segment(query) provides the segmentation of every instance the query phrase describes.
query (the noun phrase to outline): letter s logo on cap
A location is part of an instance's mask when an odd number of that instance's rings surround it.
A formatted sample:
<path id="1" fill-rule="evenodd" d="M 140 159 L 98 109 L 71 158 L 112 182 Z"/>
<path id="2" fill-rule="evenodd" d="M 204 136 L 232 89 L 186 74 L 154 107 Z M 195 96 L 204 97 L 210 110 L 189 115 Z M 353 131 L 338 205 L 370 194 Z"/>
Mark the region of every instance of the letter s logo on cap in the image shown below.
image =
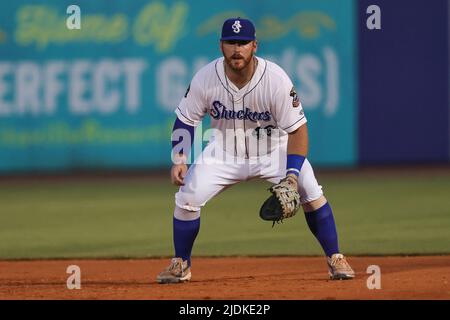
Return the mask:
<path id="1" fill-rule="evenodd" d="M 233 32 L 238 33 L 240 32 L 240 30 L 242 27 L 239 20 L 236 20 L 232 26 L 233 30 Z"/>

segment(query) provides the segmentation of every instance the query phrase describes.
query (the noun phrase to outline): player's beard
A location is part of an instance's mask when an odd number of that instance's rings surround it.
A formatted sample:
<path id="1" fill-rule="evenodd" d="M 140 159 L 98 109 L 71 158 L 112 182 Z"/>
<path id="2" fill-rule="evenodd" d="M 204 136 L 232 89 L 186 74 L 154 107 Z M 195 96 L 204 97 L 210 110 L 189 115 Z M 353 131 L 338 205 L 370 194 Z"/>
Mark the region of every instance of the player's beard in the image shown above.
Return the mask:
<path id="1" fill-rule="evenodd" d="M 225 61 L 228 67 L 233 71 L 237 73 L 241 73 L 247 69 L 250 65 L 253 59 L 253 54 L 252 54 L 248 57 L 247 58 L 241 55 L 237 54 L 233 54 L 230 58 L 225 57 Z"/>

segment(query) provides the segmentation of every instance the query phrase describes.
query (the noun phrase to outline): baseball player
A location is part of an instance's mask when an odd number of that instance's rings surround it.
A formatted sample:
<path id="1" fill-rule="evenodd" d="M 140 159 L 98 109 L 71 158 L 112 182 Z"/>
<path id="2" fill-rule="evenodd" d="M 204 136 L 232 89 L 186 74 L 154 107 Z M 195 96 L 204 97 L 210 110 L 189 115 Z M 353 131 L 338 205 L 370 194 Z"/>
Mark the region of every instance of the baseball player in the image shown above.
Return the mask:
<path id="1" fill-rule="evenodd" d="M 338 248 L 338 237 L 331 207 L 324 195 L 307 158 L 308 146 L 307 120 L 294 87 L 288 75 L 276 64 L 256 56 L 257 44 L 254 25 L 250 20 L 241 18 L 230 18 L 223 23 L 220 46 L 223 56 L 211 62 L 196 73 L 175 112 L 177 117 L 172 138 L 172 155 L 174 164 L 171 170 L 172 183 L 181 187 L 175 196 L 175 206 L 173 218 L 173 236 L 175 255 L 169 266 L 157 276 L 157 283 L 179 283 L 191 280 L 191 251 L 200 227 L 200 208 L 227 187 L 254 178 L 261 178 L 273 183 L 288 182 L 297 189 L 309 228 L 320 244 L 326 256 L 330 279 L 352 279 L 356 275 Z M 214 131 L 212 138 L 201 154 L 188 169 L 187 164 L 194 135 L 194 129 L 208 113 L 211 118 L 211 126 Z M 175 132 L 183 132 L 188 134 L 180 135 Z"/>

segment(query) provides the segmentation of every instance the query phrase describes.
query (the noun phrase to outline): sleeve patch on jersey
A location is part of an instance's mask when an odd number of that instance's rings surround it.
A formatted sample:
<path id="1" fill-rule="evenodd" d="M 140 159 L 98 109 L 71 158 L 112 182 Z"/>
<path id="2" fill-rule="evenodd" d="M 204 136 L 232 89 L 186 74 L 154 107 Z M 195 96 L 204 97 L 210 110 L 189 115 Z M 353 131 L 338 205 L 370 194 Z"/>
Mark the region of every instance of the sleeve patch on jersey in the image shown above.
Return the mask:
<path id="1" fill-rule="evenodd" d="M 298 96 L 294 87 L 293 86 L 290 92 L 290 96 L 293 97 L 292 106 L 295 108 L 299 106 L 300 102 Z"/>
<path id="2" fill-rule="evenodd" d="M 187 98 L 187 96 L 190 90 L 190 83 L 184 95 L 185 98 Z"/>

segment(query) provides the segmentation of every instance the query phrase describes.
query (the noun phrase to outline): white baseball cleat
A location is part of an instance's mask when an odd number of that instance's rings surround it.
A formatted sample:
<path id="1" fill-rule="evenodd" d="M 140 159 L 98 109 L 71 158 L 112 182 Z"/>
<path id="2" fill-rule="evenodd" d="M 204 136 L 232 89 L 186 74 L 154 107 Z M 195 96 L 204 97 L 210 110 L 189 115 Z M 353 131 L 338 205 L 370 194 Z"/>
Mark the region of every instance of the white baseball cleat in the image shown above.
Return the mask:
<path id="1" fill-rule="evenodd" d="M 342 254 L 336 253 L 331 256 L 331 258 L 327 256 L 327 262 L 329 271 L 329 275 L 331 280 L 346 280 L 355 278 L 355 273 L 348 263 L 345 258 Z"/>
<path id="2" fill-rule="evenodd" d="M 158 283 L 162 284 L 175 283 L 180 283 L 188 281 L 192 278 L 191 277 L 190 266 L 189 268 L 187 260 L 183 261 L 182 258 L 173 258 L 169 266 L 163 271 L 158 275 L 156 279 Z"/>

